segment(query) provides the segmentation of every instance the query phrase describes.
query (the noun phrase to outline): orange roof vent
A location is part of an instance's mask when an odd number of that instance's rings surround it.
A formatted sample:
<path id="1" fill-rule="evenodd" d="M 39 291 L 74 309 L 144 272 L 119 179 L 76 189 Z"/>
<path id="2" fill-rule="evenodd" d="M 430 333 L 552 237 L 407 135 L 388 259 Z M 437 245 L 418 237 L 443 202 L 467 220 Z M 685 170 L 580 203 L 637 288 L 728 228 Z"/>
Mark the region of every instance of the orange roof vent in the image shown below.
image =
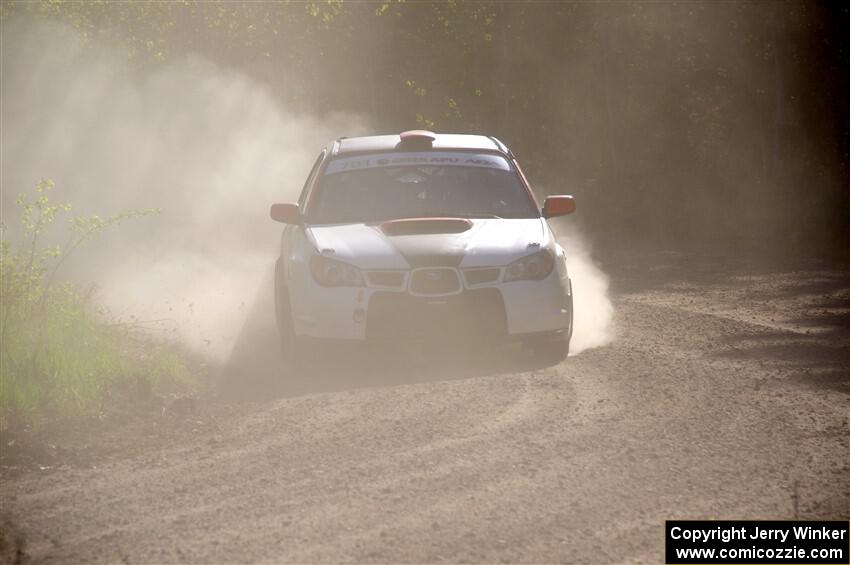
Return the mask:
<path id="1" fill-rule="evenodd" d="M 401 143 L 424 143 L 431 144 L 436 138 L 436 134 L 433 132 L 425 130 L 411 130 L 400 133 L 400 137 Z"/>

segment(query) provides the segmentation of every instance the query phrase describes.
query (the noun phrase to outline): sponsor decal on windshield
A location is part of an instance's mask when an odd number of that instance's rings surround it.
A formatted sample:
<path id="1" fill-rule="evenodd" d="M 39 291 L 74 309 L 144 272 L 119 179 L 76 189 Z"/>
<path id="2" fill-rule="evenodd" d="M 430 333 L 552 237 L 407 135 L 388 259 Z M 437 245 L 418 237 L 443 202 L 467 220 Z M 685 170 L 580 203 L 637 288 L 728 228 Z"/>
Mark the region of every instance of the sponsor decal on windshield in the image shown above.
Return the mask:
<path id="1" fill-rule="evenodd" d="M 413 165 L 455 166 L 477 167 L 509 171 L 510 167 L 506 159 L 498 155 L 450 152 L 420 152 L 416 153 L 393 153 L 373 154 L 337 159 L 330 162 L 325 172 L 328 175 L 358 170 Z"/>

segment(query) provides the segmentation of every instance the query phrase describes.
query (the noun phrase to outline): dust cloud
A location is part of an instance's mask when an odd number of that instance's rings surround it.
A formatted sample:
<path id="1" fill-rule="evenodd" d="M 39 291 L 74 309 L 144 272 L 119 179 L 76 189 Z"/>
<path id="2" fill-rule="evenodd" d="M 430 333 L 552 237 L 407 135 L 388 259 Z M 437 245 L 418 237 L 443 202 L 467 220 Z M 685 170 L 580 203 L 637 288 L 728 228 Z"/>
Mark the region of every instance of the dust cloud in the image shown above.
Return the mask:
<path id="1" fill-rule="evenodd" d="M 272 331 L 270 269 L 277 248 L 280 226 L 266 219 L 270 202 L 294 200 L 320 147 L 338 135 L 370 132 L 363 119 L 352 115 L 313 116 L 284 109 L 262 84 L 241 73 L 196 56 L 174 60 L 150 69 L 135 63 L 120 49 L 83 40 L 74 29 L 17 18 L 2 25 L 2 176 L 3 223 L 14 229 L 14 198 L 45 177 L 57 182 L 51 199 L 73 203 L 72 215 L 113 214 L 129 209 L 160 208 L 160 215 L 126 223 L 93 240 L 66 264 L 63 274 L 91 292 L 92 300 L 111 318 L 179 341 L 216 363 L 227 360 L 237 339 Z M 568 226 L 563 231 L 576 296 L 574 354 L 611 340 L 613 308 L 607 294 L 608 279 L 592 261 L 584 238 Z M 261 324 L 257 332 L 246 331 Z"/>
<path id="2" fill-rule="evenodd" d="M 221 68 L 202 58 L 183 58 L 149 69 L 131 63 L 125 53 L 109 45 L 84 43 L 73 29 L 16 19 L 2 24 L 2 189 L 3 223 L 15 229 L 15 197 L 46 177 L 56 182 L 51 199 L 73 203 L 72 215 L 111 215 L 127 209 L 160 208 L 159 216 L 135 220 L 102 234 L 69 260 L 63 275 L 92 290 L 92 299 L 111 319 L 133 324 L 180 341 L 214 361 L 225 360 L 265 279 L 278 245 L 280 226 L 267 218 L 269 203 L 296 199 L 307 172 L 324 144 L 341 133 L 368 132 L 357 117 L 342 115 L 321 117 L 292 113 L 281 107 L 261 84 L 234 70 Z"/>
<path id="3" fill-rule="evenodd" d="M 552 222 L 560 244 L 565 248 L 567 255 L 567 267 L 572 283 L 574 303 L 574 331 L 570 347 L 571 354 L 577 354 L 588 349 L 609 344 L 614 338 L 614 307 L 609 294 L 609 277 L 593 259 L 589 241 L 569 218 Z"/>

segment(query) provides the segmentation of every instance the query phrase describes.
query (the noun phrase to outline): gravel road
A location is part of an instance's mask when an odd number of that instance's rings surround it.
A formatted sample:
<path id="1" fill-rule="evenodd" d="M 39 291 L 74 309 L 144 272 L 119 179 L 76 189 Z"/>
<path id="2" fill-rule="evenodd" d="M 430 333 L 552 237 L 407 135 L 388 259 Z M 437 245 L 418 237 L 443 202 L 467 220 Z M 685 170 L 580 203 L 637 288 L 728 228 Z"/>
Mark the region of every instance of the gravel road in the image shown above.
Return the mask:
<path id="1" fill-rule="evenodd" d="M 556 366 L 543 367 L 509 349 L 468 360 L 417 358 L 376 371 L 340 364 L 316 375 L 244 382 L 255 394 L 231 403 L 227 394 L 157 423 L 125 427 L 106 436 L 111 450 L 44 469 L 17 473 L 4 468 L 1 488 L 5 558 L 49 562 L 439 562 L 534 562 L 653 563 L 662 561 L 664 520 L 680 518 L 754 519 L 849 518 L 848 414 L 850 382 L 850 270 L 811 268 L 797 271 L 751 273 L 734 271 L 690 276 L 664 271 L 642 279 L 625 272 L 615 287 L 616 337 L 611 344 L 581 353 Z"/>

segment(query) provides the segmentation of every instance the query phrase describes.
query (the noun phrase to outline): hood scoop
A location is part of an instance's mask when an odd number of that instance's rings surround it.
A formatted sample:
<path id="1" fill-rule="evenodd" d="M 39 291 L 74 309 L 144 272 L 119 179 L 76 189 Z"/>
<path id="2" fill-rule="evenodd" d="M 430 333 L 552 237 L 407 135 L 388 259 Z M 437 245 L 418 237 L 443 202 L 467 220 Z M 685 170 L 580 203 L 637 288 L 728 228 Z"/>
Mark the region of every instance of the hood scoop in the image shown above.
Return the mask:
<path id="1" fill-rule="evenodd" d="M 443 218 L 411 218 L 392 220 L 383 223 L 379 226 L 382 232 L 388 236 L 416 235 L 437 234 L 448 234 L 461 233 L 470 229 L 473 225 L 471 220 L 465 218 L 461 218 L 441 217 Z"/>

